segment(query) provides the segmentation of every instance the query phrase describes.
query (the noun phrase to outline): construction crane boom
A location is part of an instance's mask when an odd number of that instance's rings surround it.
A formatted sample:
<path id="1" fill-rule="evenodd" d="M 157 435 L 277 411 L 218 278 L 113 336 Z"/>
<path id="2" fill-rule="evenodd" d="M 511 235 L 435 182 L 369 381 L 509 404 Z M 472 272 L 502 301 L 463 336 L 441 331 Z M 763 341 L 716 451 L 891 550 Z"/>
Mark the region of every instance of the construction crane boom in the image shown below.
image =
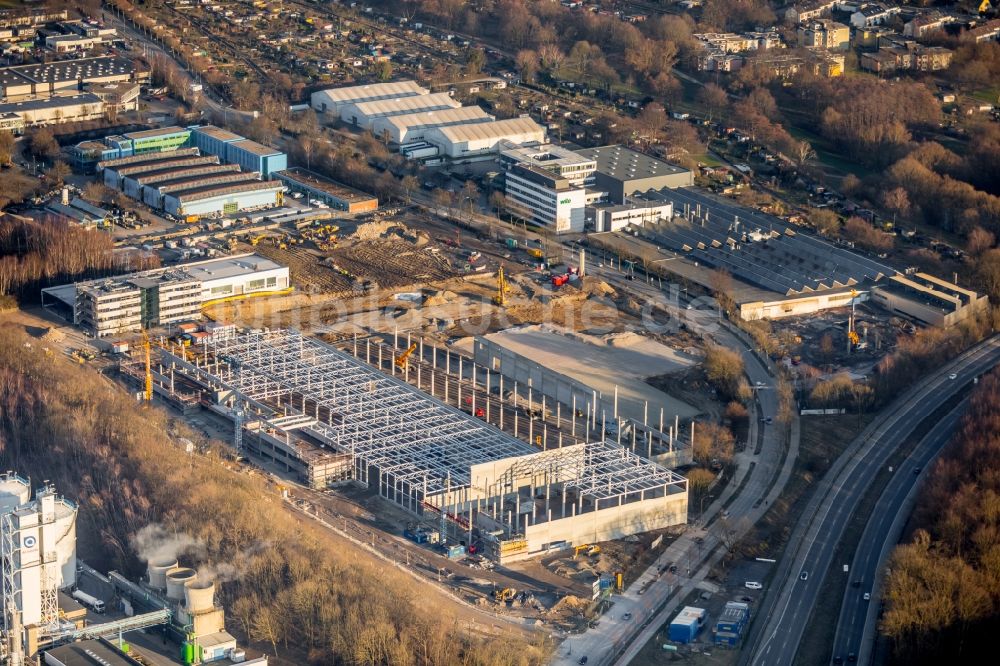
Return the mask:
<path id="1" fill-rule="evenodd" d="M 395 360 L 394 362 L 397 367 L 404 370 L 408 362 L 408 359 L 417 348 L 419 346 L 414 342 L 399 356 Z"/>
<path id="2" fill-rule="evenodd" d="M 143 396 L 146 403 L 151 402 L 152 398 L 153 387 L 151 367 L 151 343 L 148 333 L 144 329 L 142 340 L 143 344 L 145 372 L 144 379 L 144 392 Z"/>

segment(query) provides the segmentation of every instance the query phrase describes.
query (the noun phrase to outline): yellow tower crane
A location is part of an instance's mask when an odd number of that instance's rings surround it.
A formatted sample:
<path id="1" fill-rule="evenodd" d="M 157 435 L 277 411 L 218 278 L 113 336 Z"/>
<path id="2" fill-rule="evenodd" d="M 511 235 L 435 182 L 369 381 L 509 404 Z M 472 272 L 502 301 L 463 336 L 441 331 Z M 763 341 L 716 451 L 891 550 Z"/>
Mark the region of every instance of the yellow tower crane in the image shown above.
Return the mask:
<path id="1" fill-rule="evenodd" d="M 506 295 L 510 289 L 502 266 L 498 268 L 497 275 L 497 293 L 493 296 L 492 300 L 495 305 L 502 306 L 506 305 Z"/>
<path id="2" fill-rule="evenodd" d="M 153 385 L 151 366 L 151 344 L 149 334 L 144 329 L 142 339 L 143 347 L 145 368 L 144 383 L 144 400 L 148 403 L 152 401 Z"/>

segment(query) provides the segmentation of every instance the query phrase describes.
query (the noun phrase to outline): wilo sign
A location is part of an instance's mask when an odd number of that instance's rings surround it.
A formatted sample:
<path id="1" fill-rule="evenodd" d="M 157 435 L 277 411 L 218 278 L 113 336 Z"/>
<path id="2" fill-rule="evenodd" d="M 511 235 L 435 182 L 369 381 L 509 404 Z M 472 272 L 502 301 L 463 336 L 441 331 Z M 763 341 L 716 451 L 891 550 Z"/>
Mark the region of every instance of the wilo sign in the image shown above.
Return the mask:
<path id="1" fill-rule="evenodd" d="M 559 202 L 561 204 L 569 204 L 573 201 L 570 198 L 560 199 Z"/>

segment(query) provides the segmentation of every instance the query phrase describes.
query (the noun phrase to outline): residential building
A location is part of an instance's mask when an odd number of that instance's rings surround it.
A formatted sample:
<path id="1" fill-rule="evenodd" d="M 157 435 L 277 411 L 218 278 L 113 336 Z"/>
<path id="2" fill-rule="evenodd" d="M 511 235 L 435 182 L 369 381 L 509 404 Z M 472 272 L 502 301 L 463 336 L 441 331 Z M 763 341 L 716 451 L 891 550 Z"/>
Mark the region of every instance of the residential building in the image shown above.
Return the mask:
<path id="1" fill-rule="evenodd" d="M 932 47 L 920 45 L 912 41 L 904 40 L 893 40 L 883 47 L 880 43 L 878 50 L 874 52 L 865 52 L 861 54 L 859 61 L 860 68 L 869 71 L 882 74 L 903 71 L 932 72 L 947 69 L 954 53 L 945 47 Z"/>
<path id="2" fill-rule="evenodd" d="M 906 37 L 917 39 L 923 38 L 936 31 L 942 30 L 948 25 L 957 22 L 957 17 L 951 15 L 938 12 L 930 12 L 919 14 L 904 24 L 903 30 L 902 34 Z"/>
<path id="3" fill-rule="evenodd" d="M 850 45 L 850 27 L 827 19 L 821 19 L 801 24 L 798 29 L 798 36 L 800 44 L 805 47 L 832 50 L 846 50 Z"/>
<path id="4" fill-rule="evenodd" d="M 770 68 L 772 74 L 776 77 L 787 78 L 792 76 L 800 70 L 804 69 L 811 72 L 815 75 L 829 78 L 843 76 L 846 58 L 843 54 L 817 50 L 800 55 L 780 54 L 771 54 L 763 55 L 755 59 L 755 64 Z"/>
<path id="5" fill-rule="evenodd" d="M 64 9 L 58 10 L 43 8 L 35 8 L 31 9 L 21 6 L 0 10 L 0 27 L 5 28 L 39 25 L 68 19 L 68 11 Z"/>
<path id="6" fill-rule="evenodd" d="M 993 19 L 982 24 L 963 33 L 962 38 L 965 40 L 980 43 L 988 41 L 995 41 L 1000 39 L 1000 19 Z"/>
<path id="7" fill-rule="evenodd" d="M 798 3 L 793 5 L 785 11 L 784 18 L 787 23 L 796 24 L 801 22 L 815 19 L 827 14 L 838 4 L 837 0 L 816 0 L 812 2 Z"/>
<path id="8" fill-rule="evenodd" d="M 856 28 L 868 28 L 876 26 L 883 25 L 892 17 L 899 14 L 902 9 L 898 6 L 888 6 L 875 3 L 862 5 L 850 17 L 851 25 Z"/>

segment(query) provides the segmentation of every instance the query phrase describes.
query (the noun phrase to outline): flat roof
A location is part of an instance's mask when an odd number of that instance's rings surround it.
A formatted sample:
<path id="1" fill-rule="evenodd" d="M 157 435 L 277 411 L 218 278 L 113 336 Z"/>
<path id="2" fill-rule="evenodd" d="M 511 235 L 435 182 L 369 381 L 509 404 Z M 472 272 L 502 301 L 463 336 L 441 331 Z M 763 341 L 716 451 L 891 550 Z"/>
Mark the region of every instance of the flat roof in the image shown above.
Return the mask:
<path id="1" fill-rule="evenodd" d="M 12 102 L 0 103 L 0 113 L 33 111 L 56 108 L 94 104 L 100 105 L 103 103 L 100 97 L 91 93 L 81 93 L 76 95 L 35 98 Z"/>
<path id="2" fill-rule="evenodd" d="M 231 145 L 245 151 L 261 156 L 282 155 L 282 151 L 259 143 L 248 139 L 242 139 L 242 140 L 231 142 Z"/>
<path id="3" fill-rule="evenodd" d="M 212 125 L 205 125 L 203 126 L 193 126 L 188 129 L 195 133 L 199 133 L 214 139 L 224 142 L 228 142 L 245 140 L 245 137 L 234 133 L 228 130 Z"/>
<path id="4" fill-rule="evenodd" d="M 101 640 L 88 640 L 68 644 L 45 650 L 46 654 L 57 660 L 65 666 L 94 666 L 98 665 L 105 666 L 141 666 L 139 662 L 118 651 Z"/>
<path id="5" fill-rule="evenodd" d="M 123 136 L 130 139 L 141 139 L 173 135 L 191 132 L 188 129 L 177 126 L 171 126 L 167 127 L 157 128 L 147 130 L 143 130 L 127 133 Z"/>
<path id="6" fill-rule="evenodd" d="M 224 186 L 210 185 L 172 192 L 168 195 L 183 203 L 203 200 L 218 196 L 257 191 L 284 189 L 284 185 L 279 181 L 274 180 L 264 181 L 255 180 L 251 182 Z"/>
<path id="7" fill-rule="evenodd" d="M 523 134 L 540 132 L 544 135 L 545 129 L 529 117 L 519 117 L 488 122 L 473 123 L 436 128 L 432 131 L 440 133 L 446 139 L 453 142 L 496 139 L 500 139 L 513 134 Z"/>
<path id="8" fill-rule="evenodd" d="M 300 167 L 293 167 L 286 170 L 275 172 L 274 176 L 324 192 L 344 201 L 353 202 L 375 199 L 375 196 L 350 187 Z"/>
<path id="9" fill-rule="evenodd" d="M 543 168 L 554 165 L 575 165 L 594 164 L 595 160 L 580 153 L 558 145 L 549 143 L 538 143 L 540 144 L 512 145 L 502 148 L 501 154 L 504 158 L 537 165 Z"/>
<path id="10" fill-rule="evenodd" d="M 597 171 L 602 174 L 623 181 L 635 180 L 688 172 L 687 170 L 655 158 L 619 145 L 604 146 L 579 150 L 578 154 L 596 161 L 597 165 Z"/>
<path id="11" fill-rule="evenodd" d="M 24 65 L 18 65 L 0 69 L 0 73 L 9 72 L 25 77 L 34 82 L 58 82 L 83 79 L 101 78 L 116 74 L 131 74 L 136 70 L 130 59 L 114 56 L 102 56 L 98 57 L 75 59 Z"/>

